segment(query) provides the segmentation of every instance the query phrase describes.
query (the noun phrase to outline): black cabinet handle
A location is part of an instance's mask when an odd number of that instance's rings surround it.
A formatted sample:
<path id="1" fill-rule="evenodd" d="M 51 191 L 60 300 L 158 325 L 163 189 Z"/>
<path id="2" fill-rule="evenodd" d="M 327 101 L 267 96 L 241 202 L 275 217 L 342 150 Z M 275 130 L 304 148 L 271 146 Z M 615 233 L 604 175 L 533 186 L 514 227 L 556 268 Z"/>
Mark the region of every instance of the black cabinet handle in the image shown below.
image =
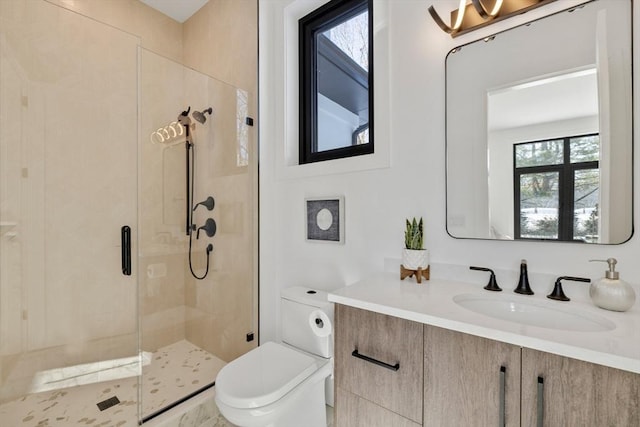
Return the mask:
<path id="1" fill-rule="evenodd" d="M 505 425 L 506 412 L 505 397 L 506 373 L 506 369 L 505 365 L 500 367 L 499 382 L 500 386 L 499 393 L 499 427 L 504 427 Z"/>
<path id="2" fill-rule="evenodd" d="M 125 225 L 121 228 L 121 232 L 122 270 L 123 275 L 131 276 L 131 231 L 130 227 Z"/>
<path id="3" fill-rule="evenodd" d="M 400 366 L 399 363 L 394 364 L 396 365 L 391 365 L 365 355 L 360 354 L 356 348 L 352 353 L 352 356 L 385 368 L 394 371 L 398 371 Z"/>
<path id="4" fill-rule="evenodd" d="M 543 427 L 544 421 L 544 378 L 539 376 L 538 375 L 537 382 L 537 427 Z"/>

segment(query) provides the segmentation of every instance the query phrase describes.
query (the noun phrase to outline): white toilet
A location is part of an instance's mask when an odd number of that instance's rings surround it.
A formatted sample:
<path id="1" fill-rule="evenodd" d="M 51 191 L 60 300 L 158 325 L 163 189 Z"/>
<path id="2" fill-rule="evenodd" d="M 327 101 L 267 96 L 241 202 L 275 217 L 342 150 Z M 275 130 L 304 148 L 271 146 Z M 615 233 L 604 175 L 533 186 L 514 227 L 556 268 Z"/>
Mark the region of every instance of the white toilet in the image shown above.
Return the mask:
<path id="1" fill-rule="evenodd" d="M 333 405 L 333 336 L 332 332 L 333 304 L 328 302 L 326 292 L 300 287 L 283 289 L 281 295 L 282 343 L 268 342 L 247 353 L 223 367 L 217 375 L 215 386 L 215 400 L 222 415 L 232 423 L 240 427 L 326 427 L 326 403 Z"/>

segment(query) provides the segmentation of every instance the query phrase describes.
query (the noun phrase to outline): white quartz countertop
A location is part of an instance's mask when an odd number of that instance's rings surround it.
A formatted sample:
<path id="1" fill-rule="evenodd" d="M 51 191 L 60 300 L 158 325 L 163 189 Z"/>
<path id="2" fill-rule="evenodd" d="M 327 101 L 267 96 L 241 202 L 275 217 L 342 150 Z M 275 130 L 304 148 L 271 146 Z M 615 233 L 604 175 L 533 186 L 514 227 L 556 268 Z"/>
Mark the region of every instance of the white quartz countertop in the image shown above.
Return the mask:
<path id="1" fill-rule="evenodd" d="M 341 304 L 491 339 L 520 346 L 633 372 L 640 373 L 640 310 L 638 301 L 628 312 L 614 312 L 597 308 L 589 300 L 562 302 L 550 300 L 538 292 L 531 296 L 518 295 L 506 289 L 499 293 L 493 293 L 485 290 L 479 285 L 439 279 L 424 281 L 418 285 L 413 277 L 401 281 L 396 273 L 380 273 L 351 285 L 329 293 L 329 301 Z M 607 319 L 615 324 L 614 330 L 599 332 L 583 332 L 562 330 L 560 324 L 558 329 L 532 326 L 498 319 L 471 311 L 454 302 L 453 297 L 460 294 L 497 295 L 503 299 L 507 294 L 515 299 L 549 305 L 580 310 Z"/>

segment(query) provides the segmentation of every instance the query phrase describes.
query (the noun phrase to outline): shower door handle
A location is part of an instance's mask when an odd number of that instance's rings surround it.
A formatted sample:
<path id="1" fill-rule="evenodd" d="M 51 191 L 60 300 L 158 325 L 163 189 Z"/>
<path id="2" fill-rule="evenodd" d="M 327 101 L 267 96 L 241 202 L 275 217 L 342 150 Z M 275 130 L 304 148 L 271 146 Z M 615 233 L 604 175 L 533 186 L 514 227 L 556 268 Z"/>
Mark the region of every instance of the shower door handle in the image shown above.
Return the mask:
<path id="1" fill-rule="evenodd" d="M 125 225 L 121 229 L 121 236 L 122 270 L 123 275 L 131 276 L 131 231 L 130 227 Z"/>

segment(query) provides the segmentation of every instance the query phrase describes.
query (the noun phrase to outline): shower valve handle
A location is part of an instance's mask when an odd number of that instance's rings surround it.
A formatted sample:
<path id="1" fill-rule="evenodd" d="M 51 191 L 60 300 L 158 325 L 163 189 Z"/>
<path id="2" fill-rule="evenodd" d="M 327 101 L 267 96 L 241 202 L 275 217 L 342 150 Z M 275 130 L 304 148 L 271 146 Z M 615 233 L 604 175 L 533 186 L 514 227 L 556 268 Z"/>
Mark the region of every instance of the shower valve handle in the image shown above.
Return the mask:
<path id="1" fill-rule="evenodd" d="M 208 218 L 203 226 L 198 228 L 197 231 L 196 235 L 196 239 L 199 239 L 199 236 L 200 230 L 205 230 L 206 233 L 208 237 L 213 237 L 217 231 L 217 227 L 215 222 L 212 218 Z"/>
<path id="2" fill-rule="evenodd" d="M 194 212 L 196 210 L 198 206 L 202 205 L 204 206 L 210 211 L 214 209 L 215 203 L 214 198 L 211 196 L 210 195 L 207 199 L 197 204 L 196 205 L 193 209 Z"/>

